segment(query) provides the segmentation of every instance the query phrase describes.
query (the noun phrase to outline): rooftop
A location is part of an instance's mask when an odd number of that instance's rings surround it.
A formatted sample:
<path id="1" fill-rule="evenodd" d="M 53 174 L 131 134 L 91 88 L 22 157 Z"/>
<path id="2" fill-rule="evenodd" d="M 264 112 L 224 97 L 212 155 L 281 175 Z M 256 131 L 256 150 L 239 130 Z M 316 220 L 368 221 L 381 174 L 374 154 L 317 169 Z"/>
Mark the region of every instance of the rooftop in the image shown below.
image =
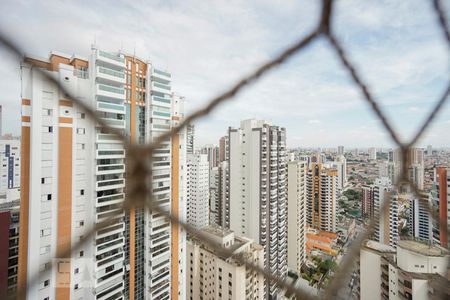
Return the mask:
<path id="1" fill-rule="evenodd" d="M 397 246 L 407 250 L 415 252 L 422 255 L 431 256 L 442 256 L 449 255 L 449 251 L 444 248 L 441 247 L 436 245 L 430 245 L 426 243 L 407 239 L 409 240 L 400 240 Z"/>
<path id="2" fill-rule="evenodd" d="M 228 229 L 212 224 L 208 226 L 201 229 L 205 232 L 208 233 L 209 233 L 222 238 L 234 232 L 229 229 Z"/>
<path id="3" fill-rule="evenodd" d="M 396 249 L 388 245 L 383 244 L 372 240 L 367 240 L 362 243 L 362 245 L 363 247 L 371 249 L 379 252 L 386 253 L 395 253 L 396 251 Z"/>

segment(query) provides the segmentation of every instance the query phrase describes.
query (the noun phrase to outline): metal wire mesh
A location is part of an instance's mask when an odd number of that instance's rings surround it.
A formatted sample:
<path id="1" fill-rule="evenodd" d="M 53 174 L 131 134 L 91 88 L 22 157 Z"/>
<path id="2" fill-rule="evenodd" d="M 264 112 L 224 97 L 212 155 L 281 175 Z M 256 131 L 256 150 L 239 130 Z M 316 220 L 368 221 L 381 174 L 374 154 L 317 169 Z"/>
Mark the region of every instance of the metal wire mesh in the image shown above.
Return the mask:
<path id="1" fill-rule="evenodd" d="M 232 256 L 239 262 L 245 265 L 249 268 L 262 274 L 268 281 L 276 284 L 299 299 L 312 299 L 313 297 L 302 290 L 277 277 L 263 268 L 248 261 L 242 255 L 235 255 L 228 249 L 214 243 L 200 230 L 196 229 L 173 215 L 153 202 L 151 184 L 148 179 L 152 174 L 151 163 L 152 153 L 161 143 L 179 132 L 184 127 L 196 120 L 207 115 L 220 104 L 231 99 L 242 90 L 275 68 L 281 65 L 303 49 L 320 38 L 326 40 L 331 48 L 335 53 L 343 68 L 347 70 L 356 88 L 360 91 L 362 98 L 373 111 L 382 124 L 392 140 L 401 150 L 403 163 L 400 178 L 395 184 L 398 189 L 402 185 L 409 185 L 420 201 L 424 203 L 435 222 L 439 223 L 439 217 L 420 192 L 418 187 L 408 179 L 408 152 L 424 134 L 426 130 L 447 101 L 450 90 L 450 81 L 434 108 L 414 136 L 409 142 L 403 142 L 373 96 L 368 84 L 363 81 L 358 70 L 352 63 L 342 45 L 333 32 L 332 20 L 334 0 L 322 0 L 321 18 L 313 31 L 284 50 L 274 58 L 266 62 L 236 83 L 225 92 L 210 100 L 207 105 L 188 116 L 177 126 L 157 138 L 151 143 L 144 145 L 131 144 L 121 131 L 110 127 L 99 117 L 93 109 L 75 97 L 47 73 L 37 68 L 41 75 L 60 88 L 62 92 L 89 116 L 99 124 L 107 131 L 116 135 L 123 143 L 126 150 L 127 176 L 127 193 L 122 209 L 126 211 L 133 207 L 144 207 L 148 210 L 162 215 L 173 223 L 176 223 L 189 234 L 194 236 L 221 254 Z M 369 237 L 375 226 L 377 220 L 372 216 L 364 232 L 359 234 L 340 264 L 331 282 L 320 297 L 326 299 L 334 299 L 344 280 L 353 267 L 353 263 L 359 254 L 361 244 L 363 240 Z M 78 249 L 99 230 L 111 225 L 115 216 L 111 215 L 108 220 L 96 224 L 83 235 L 83 239 L 60 253 L 60 257 L 71 257 L 71 253 Z M 433 9 L 436 16 L 437 25 L 441 28 L 444 41 L 450 49 L 450 35 L 448 25 L 441 1 L 433 0 Z M 0 42 L 3 47 L 14 55 L 20 60 L 25 60 L 24 52 L 4 33 L 0 33 Z M 26 286 L 18 286 L 16 296 L 21 299 L 25 298 Z M 38 273 L 32 275 L 28 283 L 31 285 L 40 278 Z M 383 203 L 382 212 L 389 206 L 391 198 Z M 448 283 L 440 281 L 433 283 L 439 287 L 443 287 Z"/>

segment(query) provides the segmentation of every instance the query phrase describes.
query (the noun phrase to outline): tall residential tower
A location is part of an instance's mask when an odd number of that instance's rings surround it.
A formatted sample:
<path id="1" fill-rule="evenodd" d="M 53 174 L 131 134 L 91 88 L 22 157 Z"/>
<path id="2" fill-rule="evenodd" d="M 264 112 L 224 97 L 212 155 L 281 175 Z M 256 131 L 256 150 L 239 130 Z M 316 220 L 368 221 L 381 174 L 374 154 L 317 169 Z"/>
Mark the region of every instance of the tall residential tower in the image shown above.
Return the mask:
<path id="1" fill-rule="evenodd" d="M 236 234 L 249 237 L 264 247 L 264 264 L 268 271 L 282 279 L 287 276 L 287 226 L 286 189 L 286 173 L 287 169 L 286 162 L 286 132 L 284 128 L 271 125 L 267 121 L 250 119 L 241 122 L 241 127 L 237 129 L 229 128 L 229 226 Z M 266 298 L 275 297 L 280 290 L 275 284 L 266 282 L 266 289 L 265 294 Z"/>

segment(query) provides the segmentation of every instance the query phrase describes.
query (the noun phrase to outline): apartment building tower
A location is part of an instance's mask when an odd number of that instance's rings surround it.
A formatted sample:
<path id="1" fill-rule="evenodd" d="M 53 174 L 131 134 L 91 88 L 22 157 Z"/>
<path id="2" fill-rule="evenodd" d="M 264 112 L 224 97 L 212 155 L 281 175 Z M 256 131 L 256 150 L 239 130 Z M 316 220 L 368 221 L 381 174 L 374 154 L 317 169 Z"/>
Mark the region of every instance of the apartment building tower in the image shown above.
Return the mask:
<path id="1" fill-rule="evenodd" d="M 368 149 L 369 160 L 376 160 L 377 158 L 377 152 L 376 148 L 372 147 Z"/>
<path id="2" fill-rule="evenodd" d="M 307 174 L 307 224 L 316 229 L 332 232 L 336 232 L 336 207 L 338 188 L 338 171 L 333 168 L 324 167 L 321 163 L 312 162 Z"/>
<path id="3" fill-rule="evenodd" d="M 432 224 L 428 209 L 430 203 L 430 194 L 421 190 L 420 194 L 421 200 L 414 194 L 407 194 L 409 205 L 408 225 L 409 229 L 409 234 L 413 237 L 426 241 L 432 241 Z"/>
<path id="4" fill-rule="evenodd" d="M 203 232 L 215 245 L 232 251 L 232 255 L 225 255 L 198 239 L 190 240 L 188 242 L 187 254 L 188 266 L 186 274 L 187 290 L 187 299 L 202 299 L 206 300 L 225 299 L 264 299 L 264 279 L 263 275 L 250 269 L 233 258 L 233 256 L 240 255 L 250 262 L 261 267 L 264 265 L 264 252 L 262 247 L 248 238 L 235 235 L 231 230 L 211 225 L 203 229 Z"/>
<path id="5" fill-rule="evenodd" d="M 219 143 L 219 160 L 220 162 L 228 160 L 229 150 L 228 140 L 228 136 L 224 136 L 220 138 Z"/>
<path id="6" fill-rule="evenodd" d="M 209 164 L 209 168 L 210 170 L 215 167 L 217 167 L 220 160 L 219 159 L 219 150 L 220 148 L 218 146 L 210 144 L 211 145 L 206 145 L 204 146 L 200 149 L 200 153 L 205 154 L 207 155 L 207 159 Z"/>
<path id="7" fill-rule="evenodd" d="M 226 223 L 225 221 L 225 217 L 227 209 L 225 205 L 227 202 L 228 181 L 227 176 L 228 163 L 225 161 L 219 162 L 218 167 L 213 168 L 210 173 L 210 224 L 213 224 L 224 227 Z"/>
<path id="8" fill-rule="evenodd" d="M 398 216 L 399 214 L 398 197 L 393 187 L 389 178 L 383 177 L 385 178 L 377 178 L 373 186 L 374 210 L 374 215 L 376 223 L 374 233 L 374 240 L 387 245 L 394 246 L 397 244 L 399 235 L 398 232 Z M 384 206 L 385 201 L 390 201 L 389 205 Z"/>
<path id="9" fill-rule="evenodd" d="M 249 237 L 264 247 L 264 266 L 268 271 L 282 279 L 287 276 L 287 244 L 286 173 L 287 169 L 286 162 L 286 132 L 284 128 L 272 125 L 266 121 L 250 119 L 241 122 L 240 129 L 229 128 L 229 204 L 227 213 L 229 217 L 229 227 L 237 234 Z M 274 298 L 279 293 L 279 289 L 275 284 L 266 282 L 265 298 Z"/>
<path id="10" fill-rule="evenodd" d="M 448 284 L 447 277 L 447 263 L 450 256 L 448 250 L 439 246 L 431 246 L 426 243 L 413 240 L 413 239 L 400 240 L 396 248 L 370 240 L 364 241 L 360 251 L 359 266 L 359 280 L 356 294 L 357 298 L 370 300 L 381 299 L 449 299 L 450 293 L 448 289 L 443 288 L 436 283 Z"/>
<path id="11" fill-rule="evenodd" d="M 188 124 L 186 127 L 186 135 L 187 137 L 186 146 L 187 144 L 186 149 L 187 154 L 194 154 L 195 146 L 195 126 L 191 124 Z"/>
<path id="12" fill-rule="evenodd" d="M 448 227 L 450 223 L 450 215 L 449 211 L 450 205 L 450 175 L 449 168 L 444 167 L 440 166 L 435 168 L 434 173 L 434 179 L 431 191 L 431 204 L 433 208 L 438 214 L 439 218 L 439 222 L 432 220 L 432 236 L 433 242 L 444 247 L 449 247 L 450 244 L 448 240 Z"/>
<path id="13" fill-rule="evenodd" d="M 20 187 L 20 140 L 0 140 L 0 194 L 4 194 L 9 189 L 16 189 Z"/>
<path id="14" fill-rule="evenodd" d="M 200 229 L 209 225 L 210 214 L 209 209 L 210 194 L 209 183 L 210 175 L 208 158 L 207 154 L 202 154 L 198 153 L 196 154 L 189 154 L 187 157 L 187 222 L 195 228 Z"/>
<path id="15" fill-rule="evenodd" d="M 361 187 L 361 216 L 365 218 L 372 218 L 374 215 L 374 189 L 373 185 L 366 185 Z"/>
<path id="16" fill-rule="evenodd" d="M 340 193 L 346 185 L 347 183 L 347 165 L 346 158 L 342 155 L 336 157 L 335 161 L 334 161 L 330 164 L 332 168 L 336 169 L 337 171 L 338 183 L 338 188 Z"/>
<path id="17" fill-rule="evenodd" d="M 304 161 L 292 161 L 288 163 L 287 193 L 288 223 L 288 236 L 287 240 L 288 248 L 288 268 L 299 274 L 301 273 L 301 268 L 306 259 L 306 219 L 306 185 L 307 163 Z"/>
<path id="18" fill-rule="evenodd" d="M 78 99 L 94 109 L 99 117 L 109 125 L 123 132 L 132 143 L 142 143 L 151 141 L 174 126 L 182 116 L 182 98 L 174 96 L 170 85 L 171 75 L 155 68 L 151 63 L 126 54 L 105 52 L 94 47 L 89 57 L 52 52 L 49 59 L 27 58 L 22 65 L 22 173 L 19 263 L 19 283 L 27 286 L 27 298 L 88 299 L 167 299 L 179 292 L 179 281 L 174 279 L 180 272 L 180 260 L 174 260 L 170 245 L 179 245 L 178 254 L 186 241 L 173 234 L 181 231 L 161 216 L 139 208 L 132 208 L 126 212 L 121 209 L 126 190 L 126 164 L 125 149 L 118 138 L 102 128 L 56 86 L 39 72 L 38 68 L 52 76 Z M 183 133 L 164 142 L 152 155 L 154 201 L 168 210 L 182 210 L 182 176 L 179 172 L 183 156 L 173 155 L 174 150 L 185 149 Z M 112 220 L 109 225 L 96 232 L 93 239 L 87 241 L 70 257 L 64 257 L 64 252 L 84 237 L 88 229 L 105 220 Z M 31 285 L 30 278 L 39 273 L 40 282 Z M 49 264 L 51 257 L 58 257 L 57 266 Z M 174 243 L 173 238 L 180 238 Z"/>
<path id="19" fill-rule="evenodd" d="M 16 194 L 12 197 L 8 194 L 2 194 L 0 197 L 0 230 L 2 238 L 0 242 L 0 270 L 2 270 L 0 277 L 0 298 L 5 299 L 9 299 L 9 297 L 13 297 L 17 289 L 18 254 L 19 250 L 19 213 L 20 201 Z"/>

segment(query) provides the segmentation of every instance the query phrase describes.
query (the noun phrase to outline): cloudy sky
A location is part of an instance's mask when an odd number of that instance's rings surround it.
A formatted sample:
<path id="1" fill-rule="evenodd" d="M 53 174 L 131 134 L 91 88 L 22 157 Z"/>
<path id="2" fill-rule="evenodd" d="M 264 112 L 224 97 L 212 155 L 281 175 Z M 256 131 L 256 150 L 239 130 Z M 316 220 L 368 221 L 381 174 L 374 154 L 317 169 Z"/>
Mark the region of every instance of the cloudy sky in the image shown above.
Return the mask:
<path id="1" fill-rule="evenodd" d="M 91 44 L 95 41 L 101 49 L 113 51 L 121 49 L 145 59 L 172 73 L 174 90 L 187 98 L 187 111 L 193 111 L 217 94 L 224 91 L 241 77 L 309 32 L 316 24 L 320 7 L 317 0 L 296 0 L 212 1 L 196 0 L 160 1 L 9 1 L 0 5 L 0 31 L 14 38 L 27 53 L 46 57 L 51 49 L 89 56 Z M 319 40 L 282 66 L 247 88 L 236 97 L 196 124 L 196 137 L 198 144 L 217 142 L 229 126 L 238 127 L 241 119 L 258 118 L 270 120 L 274 124 L 286 127 L 289 146 L 306 146 L 334 147 L 341 144 L 351 147 L 392 146 L 391 142 L 351 81 L 324 40 Z M 333 23 L 336 32 L 377 99 L 404 139 L 412 135 L 442 93 L 449 79 L 449 54 L 431 7 L 431 1 L 377 0 L 339 0 Z M 0 102 L 4 108 L 3 131 L 20 134 L 20 82 L 19 63 L 0 50 Z M 447 104 L 432 125 L 421 145 L 450 146 L 450 105 Z M 450 18 L 450 5 L 446 5 L 446 14 Z"/>

